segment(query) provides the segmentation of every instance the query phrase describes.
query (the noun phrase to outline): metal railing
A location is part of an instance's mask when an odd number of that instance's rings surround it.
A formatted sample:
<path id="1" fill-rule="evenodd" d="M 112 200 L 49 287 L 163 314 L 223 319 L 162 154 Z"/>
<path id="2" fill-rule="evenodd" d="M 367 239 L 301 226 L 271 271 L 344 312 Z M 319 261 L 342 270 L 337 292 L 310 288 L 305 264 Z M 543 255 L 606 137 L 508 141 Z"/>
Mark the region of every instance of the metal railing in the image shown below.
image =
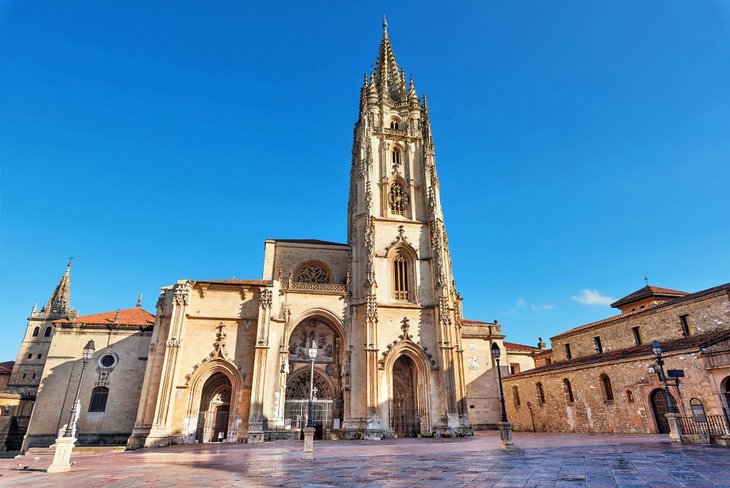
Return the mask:
<path id="1" fill-rule="evenodd" d="M 707 415 L 707 423 L 697 423 L 693 417 L 679 417 L 682 427 L 682 432 L 689 435 L 696 434 L 706 434 L 708 427 L 711 435 L 717 435 L 721 436 L 730 433 L 724 415 Z"/>

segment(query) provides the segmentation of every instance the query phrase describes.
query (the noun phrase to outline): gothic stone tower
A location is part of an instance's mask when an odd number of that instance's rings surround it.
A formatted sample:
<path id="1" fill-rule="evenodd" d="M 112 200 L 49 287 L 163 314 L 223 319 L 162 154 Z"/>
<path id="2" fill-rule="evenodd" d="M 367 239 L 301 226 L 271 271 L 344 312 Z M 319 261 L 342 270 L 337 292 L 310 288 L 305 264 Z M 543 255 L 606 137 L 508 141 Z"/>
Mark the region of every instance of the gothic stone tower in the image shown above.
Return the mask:
<path id="1" fill-rule="evenodd" d="M 374 72 L 366 76 L 361 90 L 359 115 L 354 132 L 348 218 L 348 243 L 351 249 L 350 300 L 345 319 L 350 335 L 350 423 L 344 430 L 361 431 L 366 421 L 366 436 L 377 437 L 388 431 L 400 435 L 462 435 L 471 431 L 464 403 L 465 389 L 460 329 L 461 299 L 455 288 L 440 199 L 433 140 L 425 94 L 420 101 L 413 80 L 407 83 L 405 73 L 396 62 L 384 20 L 383 35 Z"/>

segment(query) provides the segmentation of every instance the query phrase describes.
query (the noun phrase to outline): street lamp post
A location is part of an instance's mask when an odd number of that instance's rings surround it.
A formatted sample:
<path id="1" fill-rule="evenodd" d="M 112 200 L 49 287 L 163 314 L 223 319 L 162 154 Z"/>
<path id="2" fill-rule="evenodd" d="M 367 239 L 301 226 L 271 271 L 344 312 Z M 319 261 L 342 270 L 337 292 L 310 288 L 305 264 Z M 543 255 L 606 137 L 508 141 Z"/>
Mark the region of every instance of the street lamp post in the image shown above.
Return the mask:
<path id="1" fill-rule="evenodd" d="M 501 441 L 500 445 L 501 449 L 509 449 L 514 448 L 514 444 L 512 440 L 512 428 L 511 424 L 508 420 L 506 409 L 501 372 L 500 364 L 501 350 L 496 343 L 492 343 L 491 350 L 492 355 L 496 362 L 496 367 L 498 375 L 501 409 L 501 420 L 499 424 L 500 436 Z"/>
<path id="2" fill-rule="evenodd" d="M 660 378 L 663 382 L 664 386 L 668 409 L 669 411 L 666 415 L 670 429 L 670 438 L 675 441 L 681 442 L 681 429 L 675 404 L 670 393 L 669 386 L 664 369 L 664 361 L 662 358 L 662 349 L 660 343 L 656 340 L 652 342 L 652 350 L 657 359 L 657 363 L 660 369 Z"/>
<path id="3" fill-rule="evenodd" d="M 55 473 L 70 471 L 70 459 L 75 442 L 76 426 L 78 418 L 80 414 L 80 391 L 83 380 L 86 365 L 93 356 L 95 349 L 95 345 L 93 340 L 89 340 L 83 349 L 82 358 L 82 365 L 78 384 L 69 420 L 64 429 L 59 430 L 59 435 L 56 440 L 55 447 L 54 458 L 52 463 L 47 470 L 47 473 Z"/>
<path id="4" fill-rule="evenodd" d="M 317 355 L 318 354 L 316 341 L 312 341 L 312 344 L 308 351 L 308 354 L 311 361 L 310 380 L 307 423 L 304 429 L 304 447 L 301 459 L 304 460 L 314 460 L 313 439 L 315 428 L 314 430 L 313 417 L 313 386 L 314 366 Z"/>
<path id="5" fill-rule="evenodd" d="M 676 409 L 669 388 L 664 369 L 664 361 L 662 358 L 662 351 L 661 344 L 656 340 L 652 342 L 652 352 L 656 355 L 657 359 L 657 364 L 659 365 L 660 371 L 661 380 L 663 381 L 665 390 L 669 413 L 676 413 Z"/>
<path id="6" fill-rule="evenodd" d="M 318 351 L 316 342 L 312 340 L 312 346 L 308 349 L 308 354 L 311 361 L 310 382 L 309 394 L 308 409 L 308 414 L 307 427 L 313 427 L 313 384 L 314 366 Z"/>

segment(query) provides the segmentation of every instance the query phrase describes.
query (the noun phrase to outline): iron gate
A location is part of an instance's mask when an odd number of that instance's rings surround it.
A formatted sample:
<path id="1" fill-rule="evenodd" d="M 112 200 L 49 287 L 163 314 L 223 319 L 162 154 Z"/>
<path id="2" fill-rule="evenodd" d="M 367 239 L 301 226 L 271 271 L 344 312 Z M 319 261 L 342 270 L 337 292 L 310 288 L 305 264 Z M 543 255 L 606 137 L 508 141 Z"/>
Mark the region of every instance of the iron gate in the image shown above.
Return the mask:
<path id="1" fill-rule="evenodd" d="M 330 431 L 333 427 L 332 423 L 333 419 L 333 400 L 313 400 L 313 412 L 312 419 L 315 429 L 315 439 L 322 439 L 325 428 Z M 291 429 L 303 429 L 306 425 L 308 410 L 308 400 L 286 400 L 284 416 L 286 422 L 291 424 Z"/>

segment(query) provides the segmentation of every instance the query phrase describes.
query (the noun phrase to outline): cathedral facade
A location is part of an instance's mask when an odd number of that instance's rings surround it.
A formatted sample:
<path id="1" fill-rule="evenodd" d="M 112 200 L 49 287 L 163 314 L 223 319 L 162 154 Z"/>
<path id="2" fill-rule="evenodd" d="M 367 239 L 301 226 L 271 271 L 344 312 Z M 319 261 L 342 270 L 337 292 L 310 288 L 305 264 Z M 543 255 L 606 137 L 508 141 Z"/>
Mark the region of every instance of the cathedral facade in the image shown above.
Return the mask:
<path id="1" fill-rule="evenodd" d="M 162 290 L 135 429 L 129 447 L 216 440 L 257 442 L 289 435 L 304 424 L 311 374 L 316 398 L 314 415 L 319 437 L 378 438 L 385 436 L 469 435 L 472 429 L 469 409 L 482 425 L 498 422 L 497 388 L 492 376 L 489 346 L 502 340 L 500 325 L 470 321 L 468 338 L 462 335 L 461 298 L 455 287 L 441 201 L 428 106 L 397 64 L 385 23 L 375 70 L 366 76 L 360 91 L 360 109 L 354 132 L 346 244 L 313 240 L 266 240 L 262 280 L 184 280 Z M 467 382 L 473 383 L 477 394 L 468 402 Z M 469 343 L 466 353 L 472 360 L 465 372 L 465 341 Z M 313 343 L 317 353 L 313 362 L 308 354 Z"/>
<path id="2" fill-rule="evenodd" d="M 504 345 L 501 324 L 463 319 L 461 295 L 456 290 L 440 195 L 428 104 L 397 64 L 385 24 L 374 71 L 364 77 L 352 149 L 346 243 L 290 239 L 266 240 L 261 280 L 183 280 L 162 288 L 154 316 L 137 307 L 81 317 L 70 305 L 70 264 L 46 308 L 31 315 L 10 383 L 22 390 L 30 417 L 23 448 L 50 445 L 73 407 L 73 386 L 81 381 L 81 350 L 88 339 L 98 346 L 80 390 L 79 439 L 81 443 L 127 444 L 128 449 L 192 442 L 258 442 L 299 436 L 308 415 L 309 391 L 314 392 L 313 417 L 318 439 L 470 435 L 473 429 L 495 426 L 499 420 L 499 389 L 491 347 L 494 342 L 504 351 L 502 364 L 507 372 L 511 350 Z"/>

